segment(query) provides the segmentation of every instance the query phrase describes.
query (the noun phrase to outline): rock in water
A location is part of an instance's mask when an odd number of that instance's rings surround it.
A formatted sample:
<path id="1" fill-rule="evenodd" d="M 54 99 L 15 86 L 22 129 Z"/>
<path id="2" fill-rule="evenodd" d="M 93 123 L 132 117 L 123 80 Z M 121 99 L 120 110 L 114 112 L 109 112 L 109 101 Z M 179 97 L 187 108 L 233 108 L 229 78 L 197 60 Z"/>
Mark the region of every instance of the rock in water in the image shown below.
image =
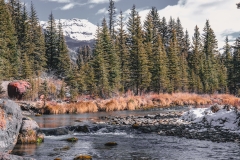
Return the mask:
<path id="1" fill-rule="evenodd" d="M 22 157 L 14 155 L 4 153 L 0 153 L 0 160 L 34 160 L 36 159 L 30 158 Z"/>
<path id="2" fill-rule="evenodd" d="M 44 140 L 44 135 L 40 130 L 40 129 L 38 125 L 35 121 L 28 117 L 23 117 L 22 121 L 22 125 L 20 130 L 19 132 L 18 141 L 16 142 L 24 144 L 38 143 L 42 143 Z"/>
<path id="3" fill-rule="evenodd" d="M 4 99 L 0 99 L 0 152 L 3 153 L 7 153 L 11 152 L 15 145 L 16 144 L 20 128 L 21 128 L 22 120 L 22 116 L 20 107 L 14 102 L 10 100 Z"/>

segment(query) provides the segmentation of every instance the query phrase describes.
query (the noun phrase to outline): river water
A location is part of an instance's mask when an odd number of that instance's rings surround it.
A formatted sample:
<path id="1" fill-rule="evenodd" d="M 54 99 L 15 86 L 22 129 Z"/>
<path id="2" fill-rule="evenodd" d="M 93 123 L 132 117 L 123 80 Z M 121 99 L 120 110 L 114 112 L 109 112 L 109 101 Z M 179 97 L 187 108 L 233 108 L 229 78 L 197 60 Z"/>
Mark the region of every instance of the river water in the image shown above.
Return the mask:
<path id="1" fill-rule="evenodd" d="M 152 134 L 140 134 L 133 131 L 117 130 L 118 129 L 110 130 L 107 128 L 102 128 L 96 132 L 84 133 L 70 133 L 69 135 L 59 136 L 46 136 L 44 143 L 40 144 L 22 145 L 16 145 L 16 146 L 12 153 L 18 155 L 34 158 L 38 160 L 52 160 L 58 157 L 64 160 L 73 160 L 74 157 L 80 154 L 87 154 L 92 156 L 94 160 L 169 160 L 219 160 L 240 159 L 240 145 L 237 143 L 220 143 L 208 141 L 204 141 L 182 138 L 167 136 L 160 136 L 154 133 Z M 39 117 L 33 117 L 42 128 L 51 128 L 69 125 L 75 125 L 79 123 L 82 123 L 90 125 L 97 120 L 99 116 L 115 116 L 138 115 L 145 115 L 166 112 L 166 110 L 162 111 L 129 111 L 105 113 L 97 113 L 73 115 L 46 115 Z M 65 139 L 73 136 L 79 139 L 76 143 L 65 142 Z M 111 141 L 119 143 L 118 145 L 113 147 L 104 146 L 104 144 Z M 69 150 L 63 150 L 63 148 L 68 146 Z M 75 122 L 75 120 L 79 120 L 83 122 Z"/>

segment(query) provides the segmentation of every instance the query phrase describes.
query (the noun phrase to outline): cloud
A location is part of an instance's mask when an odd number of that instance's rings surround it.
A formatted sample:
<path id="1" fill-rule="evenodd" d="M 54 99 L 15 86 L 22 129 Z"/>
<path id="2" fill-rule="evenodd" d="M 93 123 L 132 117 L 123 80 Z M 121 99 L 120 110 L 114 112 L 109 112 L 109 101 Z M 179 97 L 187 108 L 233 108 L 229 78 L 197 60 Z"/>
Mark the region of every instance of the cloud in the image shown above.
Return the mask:
<path id="1" fill-rule="evenodd" d="M 74 7 L 76 5 L 74 3 L 70 3 L 60 8 L 62 10 L 68 10 Z"/>
<path id="2" fill-rule="evenodd" d="M 100 14 L 104 14 L 108 13 L 108 10 L 105 8 L 101 8 L 103 9 L 99 9 L 97 13 L 96 14 L 96 15 Z"/>
<path id="3" fill-rule="evenodd" d="M 109 0 L 90 0 L 87 2 L 96 4 L 105 3 L 109 3 Z M 119 0 L 114 0 L 114 2 L 117 2 L 121 0 Z"/>
<path id="4" fill-rule="evenodd" d="M 48 0 L 52 2 L 65 3 L 70 3 L 72 1 L 70 0 Z"/>
<path id="5" fill-rule="evenodd" d="M 163 15 L 168 21 L 171 15 L 175 19 L 179 17 L 183 26 L 185 30 L 187 29 L 191 37 L 192 37 L 194 31 L 194 27 L 197 25 L 200 29 L 201 33 L 203 32 L 203 28 L 207 19 L 210 21 L 210 24 L 215 33 L 218 40 L 218 45 L 220 49 L 224 44 L 225 36 L 228 35 L 231 42 L 240 31 L 239 27 L 240 11 L 235 4 L 239 2 L 239 0 L 179 0 L 177 5 L 168 6 L 161 10 L 159 10 L 159 14 L 162 19 Z M 139 12 L 140 15 L 144 20 L 149 10 L 144 10 Z"/>

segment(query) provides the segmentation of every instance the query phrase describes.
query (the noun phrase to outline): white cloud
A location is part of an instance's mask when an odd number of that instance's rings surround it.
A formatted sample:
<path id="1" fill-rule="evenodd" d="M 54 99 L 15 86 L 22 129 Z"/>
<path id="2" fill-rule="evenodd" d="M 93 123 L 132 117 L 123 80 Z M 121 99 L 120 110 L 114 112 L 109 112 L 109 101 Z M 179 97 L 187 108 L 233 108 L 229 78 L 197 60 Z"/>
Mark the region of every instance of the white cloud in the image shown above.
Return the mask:
<path id="1" fill-rule="evenodd" d="M 89 3 L 93 3 L 97 4 L 104 3 L 109 3 L 109 0 L 89 0 Z M 114 0 L 114 2 L 117 2 L 121 0 L 119 0 Z"/>
<path id="2" fill-rule="evenodd" d="M 109 11 L 105 8 L 103 8 L 99 10 L 98 11 L 96 14 L 96 15 L 101 14 L 105 14 Z"/>
<path id="3" fill-rule="evenodd" d="M 74 7 L 76 5 L 74 3 L 70 3 L 66 5 L 62 7 L 61 6 L 61 10 L 68 10 Z"/>
<path id="4" fill-rule="evenodd" d="M 61 3 L 70 3 L 72 1 L 70 0 L 49 0 L 49 1 Z"/>
<path id="5" fill-rule="evenodd" d="M 236 4 L 240 0 L 179 0 L 178 4 L 173 6 L 168 6 L 161 10 L 159 10 L 159 14 L 162 19 L 163 15 L 168 21 L 171 15 L 175 19 L 180 18 L 183 27 L 188 30 L 191 37 L 193 36 L 194 28 L 197 24 L 200 29 L 201 34 L 207 18 L 210 22 L 210 24 L 216 35 L 220 49 L 224 44 L 225 35 L 240 31 L 240 25 L 239 21 L 240 17 L 240 10 L 238 10 Z M 144 19 L 149 11 L 150 10 L 139 11 L 140 16 Z M 230 35 L 229 39 L 234 39 Z"/>

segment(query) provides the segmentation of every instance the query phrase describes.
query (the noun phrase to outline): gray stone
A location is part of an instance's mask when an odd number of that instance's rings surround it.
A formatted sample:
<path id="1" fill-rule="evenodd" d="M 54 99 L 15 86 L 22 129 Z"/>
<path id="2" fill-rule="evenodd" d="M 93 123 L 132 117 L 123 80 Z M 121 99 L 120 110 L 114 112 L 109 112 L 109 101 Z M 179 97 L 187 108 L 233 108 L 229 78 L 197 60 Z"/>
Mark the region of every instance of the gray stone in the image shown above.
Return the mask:
<path id="1" fill-rule="evenodd" d="M 4 153 L 0 153 L 0 160 L 36 160 L 32 158 L 23 157 L 9 154 Z"/>
<path id="2" fill-rule="evenodd" d="M 11 152 L 15 145 L 16 144 L 20 128 L 21 128 L 22 120 L 22 115 L 20 107 L 14 102 L 10 100 L 6 99 L 0 99 L 0 152 L 3 153 L 7 153 Z"/>

